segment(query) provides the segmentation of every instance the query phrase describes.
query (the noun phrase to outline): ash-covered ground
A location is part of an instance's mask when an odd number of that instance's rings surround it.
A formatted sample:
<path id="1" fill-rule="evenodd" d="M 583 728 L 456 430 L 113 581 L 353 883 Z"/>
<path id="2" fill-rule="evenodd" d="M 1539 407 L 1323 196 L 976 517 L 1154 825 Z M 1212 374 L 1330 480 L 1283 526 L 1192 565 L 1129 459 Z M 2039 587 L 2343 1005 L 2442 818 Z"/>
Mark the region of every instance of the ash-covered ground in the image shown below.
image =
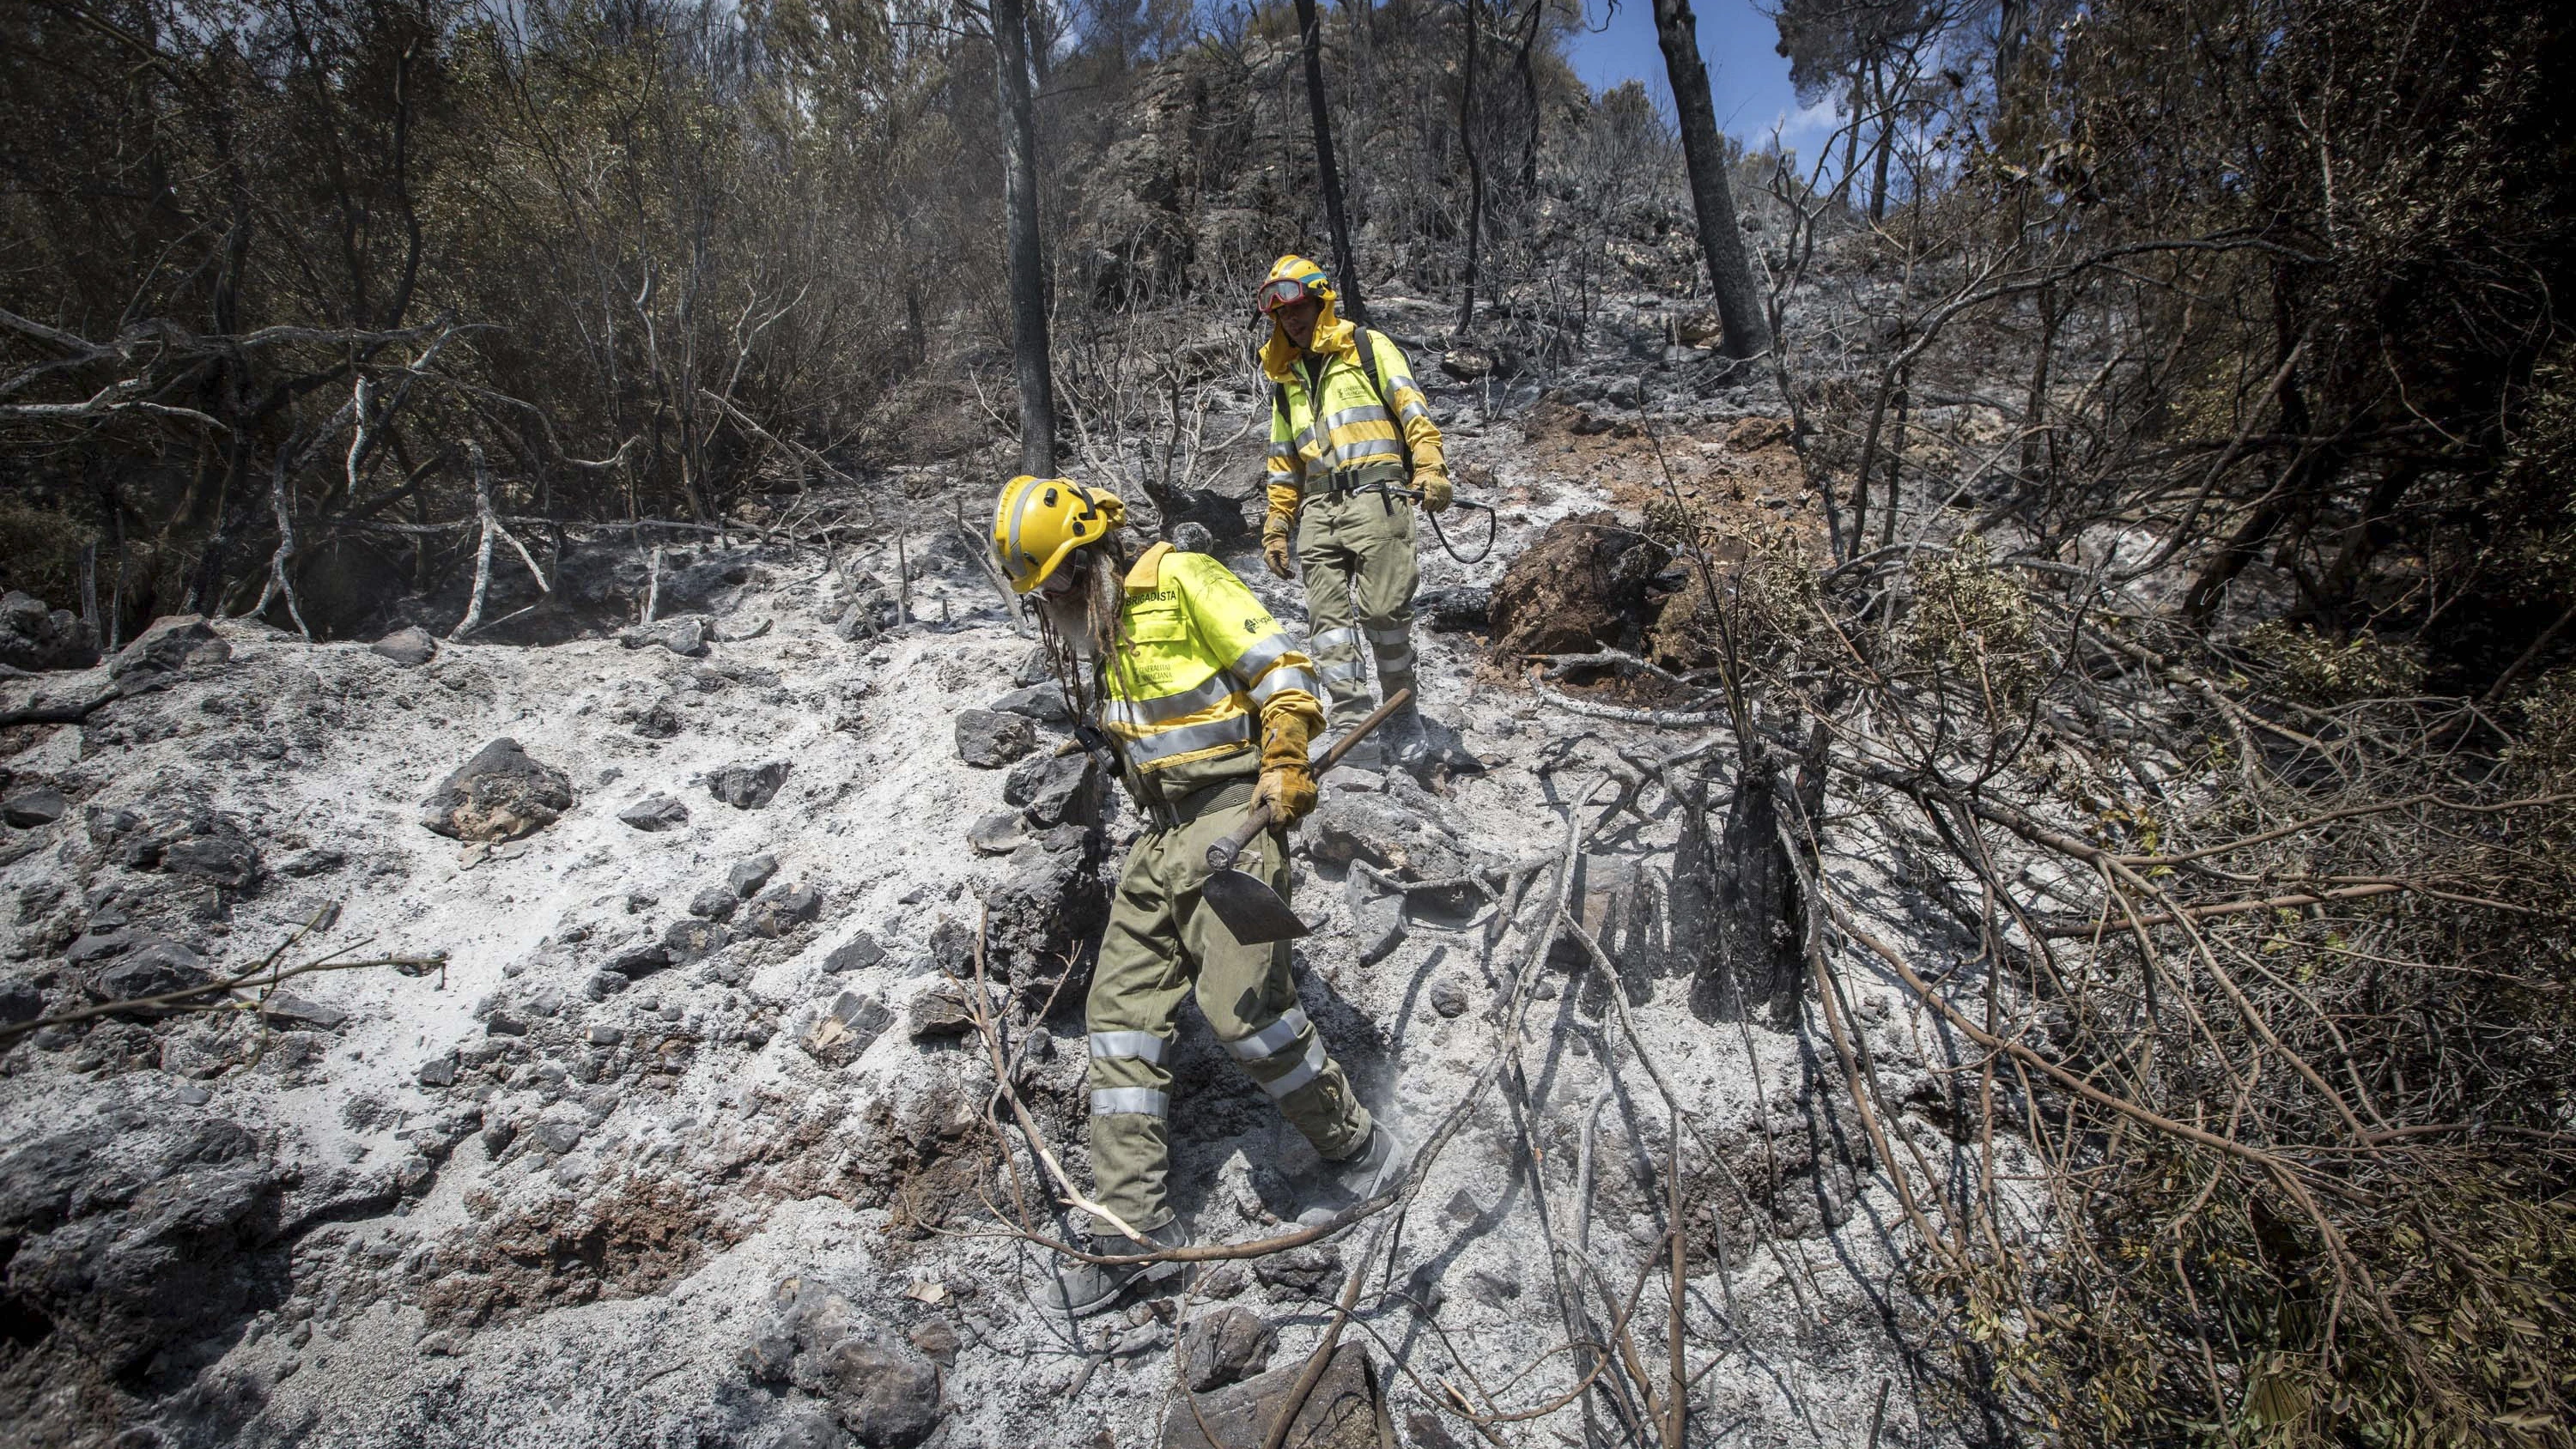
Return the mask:
<path id="1" fill-rule="evenodd" d="M 132 690 L 78 722 L 0 736 L 11 822 L 0 836 L 0 943 L 17 1020 L 147 995 L 257 965 L 443 956 L 443 963 L 310 972 L 219 1011 L 105 1015 L 18 1038 L 0 1059 L 0 1438 L 22 1445 L 1139 1445 L 1204 1442 L 1176 1386 L 1295 1376 L 1375 1218 L 1319 1246 L 1224 1266 L 1080 1324 L 1032 1306 L 1045 1255 L 1005 1230 L 1014 1191 L 990 1117 L 993 1069 L 958 1004 L 982 928 L 996 1007 L 1025 1052 L 1017 1089 L 1079 1174 L 1082 950 L 1136 817 L 1060 741 L 1031 654 L 948 518 L 984 507 L 991 479 L 915 476 L 900 568 L 891 539 L 856 550 L 709 542 L 668 558 L 654 627 L 546 645 L 316 643 L 244 621 L 161 627 L 110 665 L 7 683 L 5 704 Z M 1897 1200 L 1847 1117 L 1832 1041 L 1694 1009 L 1695 943 L 1666 908 L 1682 812 L 1630 766 L 1704 737 L 1568 714 L 1488 654 L 1485 591 L 1551 522 L 1607 509 L 1632 528 L 1664 476 L 1786 521 L 1806 508 L 1758 393 L 1662 399 L 1648 438 L 1611 402 L 1561 397 L 1489 424 L 1481 391 L 1443 397 L 1457 463 L 1503 511 L 1500 546 L 1472 568 L 1425 548 L 1423 689 L 1451 751 L 1428 781 L 1368 770 L 1334 776 L 1298 843 L 1301 996 L 1370 1102 L 1416 1139 L 1453 1112 L 1504 1046 L 1499 1008 L 1531 969 L 1513 1073 L 1481 1090 L 1423 1180 L 1343 1339 L 1366 1352 L 1395 1443 L 1546 1445 L 1631 1441 L 1607 1390 L 1568 1395 L 1593 1356 L 1569 1345 L 1566 1284 L 1637 1308 L 1632 1343 L 1663 1371 L 1673 1121 L 1648 1062 L 1691 1113 L 1679 1151 L 1690 1443 L 1934 1443 L 1956 1438 L 1942 1394 L 1920 1390 Z M 1189 1015 L 1173 1118 L 1179 1203 L 1202 1244 L 1277 1236 L 1331 1197 L 1306 1150 Z M 1904 1099 L 1938 1055 L 1866 957 L 1834 955 L 1889 1099 Z M 1570 809 L 1588 829 L 1567 894 L 1614 969 L 1565 940 L 1540 953 Z M 1824 861 L 1910 940 L 1943 946 L 1867 858 Z M 1478 872 L 1524 885 L 1508 915 L 1470 886 L 1401 891 Z M 1287 620 L 1303 607 L 1248 554 L 1231 559 Z M 1906 1117 L 1928 1153 L 1951 1149 L 1930 1116 Z M 1295 1442 L 1378 1444 L 1368 1425 Z"/>

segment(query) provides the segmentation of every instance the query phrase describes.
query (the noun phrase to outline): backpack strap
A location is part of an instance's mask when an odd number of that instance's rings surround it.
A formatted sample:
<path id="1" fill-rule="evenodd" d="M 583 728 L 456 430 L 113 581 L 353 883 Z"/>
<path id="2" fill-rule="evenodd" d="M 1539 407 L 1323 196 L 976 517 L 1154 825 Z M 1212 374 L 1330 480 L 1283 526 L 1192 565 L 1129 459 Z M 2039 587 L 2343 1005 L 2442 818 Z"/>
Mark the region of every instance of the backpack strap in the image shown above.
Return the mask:
<path id="1" fill-rule="evenodd" d="M 1408 484 L 1414 471 L 1413 456 L 1408 435 L 1389 398 L 1387 390 L 1382 381 L 1373 343 L 1378 334 L 1366 326 L 1355 328 L 1358 358 L 1363 375 L 1380 406 L 1387 411 L 1394 424 Z"/>

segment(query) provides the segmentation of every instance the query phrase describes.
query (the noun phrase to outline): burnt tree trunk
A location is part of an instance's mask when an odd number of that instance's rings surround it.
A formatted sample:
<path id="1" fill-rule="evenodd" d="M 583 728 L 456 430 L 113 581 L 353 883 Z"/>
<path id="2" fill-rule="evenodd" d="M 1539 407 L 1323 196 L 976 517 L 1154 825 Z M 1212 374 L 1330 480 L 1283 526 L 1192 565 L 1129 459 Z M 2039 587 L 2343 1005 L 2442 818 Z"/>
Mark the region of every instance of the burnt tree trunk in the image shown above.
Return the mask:
<path id="1" fill-rule="evenodd" d="M 1476 95 L 1478 86 L 1479 0 L 1465 0 L 1465 38 L 1459 106 L 1460 139 L 1471 177 L 1462 305 L 1453 332 L 1463 338 L 1475 325 L 1484 194 L 1484 171 L 1474 132 Z"/>
<path id="2" fill-rule="evenodd" d="M 1692 1011 L 1702 1021 L 1759 1021 L 1784 1030 L 1798 1023 L 1807 976 L 1803 948 L 1806 909 L 1796 870 L 1783 843 L 1781 800 L 1789 783 L 1781 777 L 1785 762 L 1768 748 L 1750 750 L 1724 809 L 1722 826 L 1712 833 L 1713 804 L 1706 781 L 1686 789 L 1682 839 L 1676 853 L 1673 917 L 1674 941 L 1693 957 Z"/>
<path id="3" fill-rule="evenodd" d="M 1654 0 L 1653 10 L 1682 139 L 1703 258 L 1711 280 L 1723 330 L 1721 353 L 1732 359 L 1746 359 L 1770 351 L 1772 337 L 1732 199 L 1727 157 L 1717 126 L 1708 75 L 1696 40 L 1695 19 L 1688 0 Z"/>
<path id="4" fill-rule="evenodd" d="M 1021 467 L 1025 473 L 1052 477 L 1056 464 L 1045 272 L 1039 218 L 1028 44 L 1029 29 L 1024 0 L 993 0 L 989 16 L 996 53 L 997 95 L 1004 149 L 1007 258 L 1016 374 L 1020 393 Z"/>
<path id="5" fill-rule="evenodd" d="M 1335 253 L 1333 281 L 1338 292 L 1338 310 L 1352 321 L 1365 325 L 1367 318 L 1343 204 L 1343 193 L 1335 156 L 1321 58 L 1320 21 L 1315 0 L 1296 0 L 1307 94 L 1318 167 L 1318 175 Z"/>

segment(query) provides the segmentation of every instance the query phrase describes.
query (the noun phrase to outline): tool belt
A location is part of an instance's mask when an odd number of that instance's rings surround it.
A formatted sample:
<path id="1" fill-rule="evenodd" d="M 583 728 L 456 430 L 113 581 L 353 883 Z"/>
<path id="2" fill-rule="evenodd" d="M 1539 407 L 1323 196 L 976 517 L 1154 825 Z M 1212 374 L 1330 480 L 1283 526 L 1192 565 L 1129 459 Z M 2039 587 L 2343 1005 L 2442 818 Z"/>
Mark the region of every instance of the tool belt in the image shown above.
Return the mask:
<path id="1" fill-rule="evenodd" d="M 1215 781 L 1176 797 L 1164 797 L 1157 793 L 1154 799 L 1140 801 L 1143 812 L 1159 832 L 1177 829 L 1214 811 L 1248 803 L 1252 796 L 1256 781 L 1250 777 Z"/>
<path id="2" fill-rule="evenodd" d="M 1402 464 L 1389 460 L 1382 460 L 1362 464 L 1353 468 L 1336 470 L 1329 475 L 1319 493 L 1336 497 L 1392 487 L 1400 488 L 1409 483 L 1409 477 Z"/>

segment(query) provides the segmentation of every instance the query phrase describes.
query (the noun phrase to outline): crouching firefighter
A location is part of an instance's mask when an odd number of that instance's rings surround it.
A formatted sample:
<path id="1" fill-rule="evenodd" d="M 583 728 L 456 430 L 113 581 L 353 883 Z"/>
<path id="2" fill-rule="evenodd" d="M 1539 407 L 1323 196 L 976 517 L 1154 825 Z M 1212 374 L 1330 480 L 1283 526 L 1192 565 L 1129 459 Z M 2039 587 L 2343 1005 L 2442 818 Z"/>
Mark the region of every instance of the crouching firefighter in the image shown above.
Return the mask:
<path id="1" fill-rule="evenodd" d="M 1086 1004 L 1093 1200 L 1152 1241 L 1142 1249 L 1106 1222 L 1082 1222 L 1104 1256 L 1187 1245 L 1189 1236 L 1169 1205 L 1171 1061 L 1181 1000 L 1193 994 L 1221 1044 L 1310 1142 L 1352 1194 L 1372 1197 L 1402 1171 L 1407 1150 L 1360 1102 L 1297 1001 L 1287 942 L 1243 946 L 1200 900 L 1207 850 L 1266 802 L 1278 823 L 1248 845 L 1239 862 L 1286 899 L 1290 882 L 1284 831 L 1317 801 L 1308 745 L 1322 723 L 1312 665 L 1235 574 L 1215 559 L 1160 543 L 1140 550 L 1115 496 L 1065 480 L 1018 476 L 1003 488 L 993 524 L 993 550 L 1016 591 L 1035 596 L 1047 652 L 1087 744 L 1108 750 L 1147 827 L 1125 859 Z M 1063 1262 L 1043 1299 L 1078 1316 L 1106 1307 L 1134 1280 L 1175 1276 L 1179 1263 L 1115 1267 Z"/>
<path id="2" fill-rule="evenodd" d="M 1306 585 L 1310 642 L 1329 697 L 1333 729 L 1346 729 L 1373 711 L 1363 639 L 1386 697 L 1414 686 L 1413 597 L 1418 577 L 1413 503 L 1437 514 L 1452 503 L 1441 438 L 1403 355 L 1385 335 L 1337 318 L 1332 281 L 1314 262 L 1293 255 L 1280 258 L 1257 293 L 1257 308 L 1273 325 L 1260 357 L 1272 390 L 1263 547 L 1268 568 L 1282 579 L 1292 577 L 1291 553 Z M 1400 765 L 1418 769 L 1430 751 L 1418 712 L 1410 700 L 1387 719 L 1383 732 Z"/>

